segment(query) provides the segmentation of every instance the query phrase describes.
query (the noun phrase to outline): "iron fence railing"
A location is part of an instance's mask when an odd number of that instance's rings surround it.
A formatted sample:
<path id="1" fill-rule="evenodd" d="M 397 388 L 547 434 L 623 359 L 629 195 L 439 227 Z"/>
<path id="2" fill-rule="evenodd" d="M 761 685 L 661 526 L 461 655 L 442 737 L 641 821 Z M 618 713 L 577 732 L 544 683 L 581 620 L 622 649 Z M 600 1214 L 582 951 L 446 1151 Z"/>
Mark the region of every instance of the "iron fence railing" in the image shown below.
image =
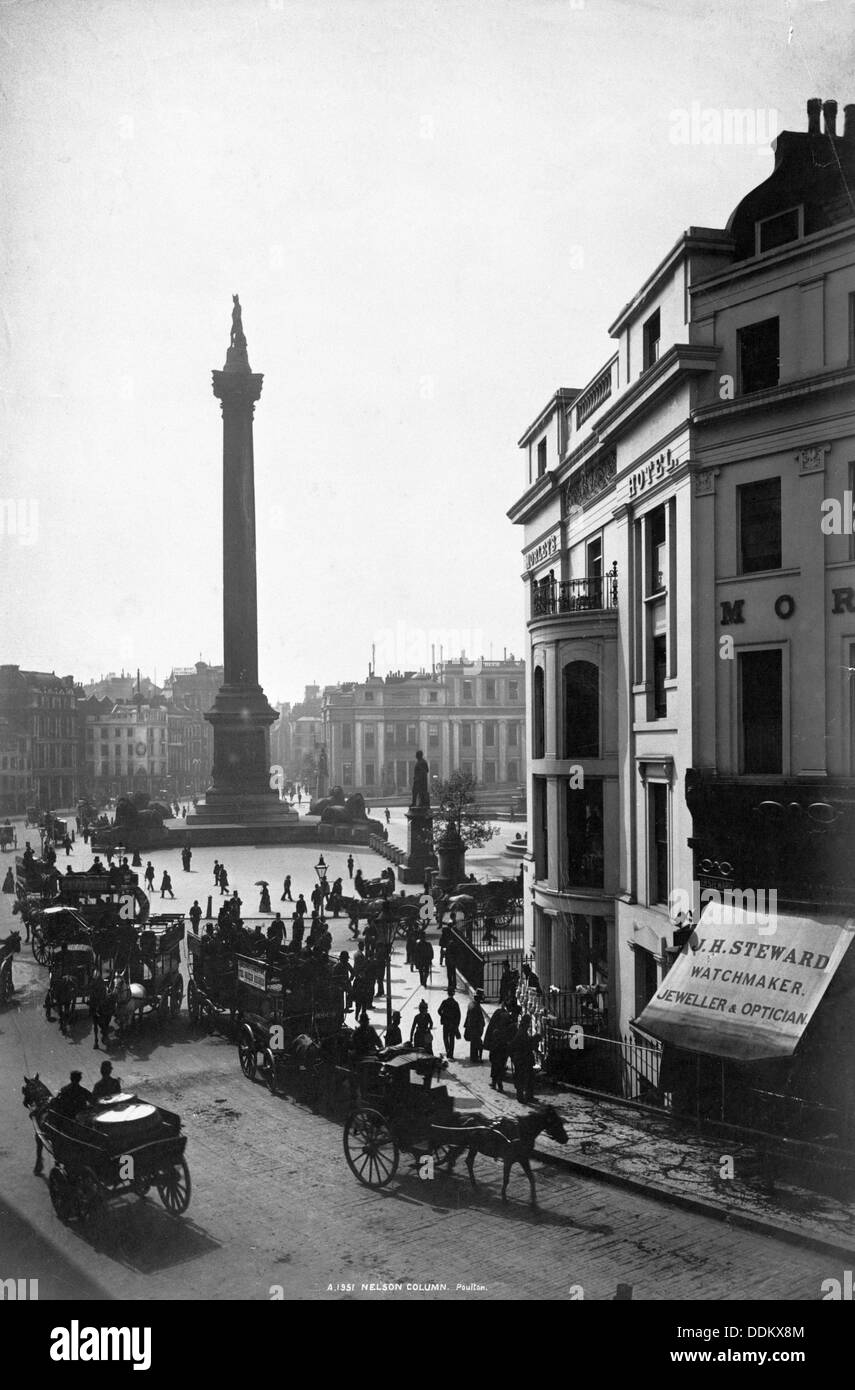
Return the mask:
<path id="1" fill-rule="evenodd" d="M 592 1032 L 588 1024 L 580 1019 L 578 1024 L 552 1022 L 547 1018 L 544 1023 L 544 1068 L 547 1075 L 552 1079 L 662 1108 L 670 1108 L 670 1097 L 661 1091 L 659 1084 L 662 1049 L 661 1044 L 641 1042 L 631 1035 L 615 1038 L 608 1038 Z"/>
<path id="2" fill-rule="evenodd" d="M 576 579 L 558 580 L 550 576 L 532 585 L 532 617 L 575 612 L 616 610 L 618 606 L 618 592 L 617 561 L 605 575 L 580 577 Z"/>

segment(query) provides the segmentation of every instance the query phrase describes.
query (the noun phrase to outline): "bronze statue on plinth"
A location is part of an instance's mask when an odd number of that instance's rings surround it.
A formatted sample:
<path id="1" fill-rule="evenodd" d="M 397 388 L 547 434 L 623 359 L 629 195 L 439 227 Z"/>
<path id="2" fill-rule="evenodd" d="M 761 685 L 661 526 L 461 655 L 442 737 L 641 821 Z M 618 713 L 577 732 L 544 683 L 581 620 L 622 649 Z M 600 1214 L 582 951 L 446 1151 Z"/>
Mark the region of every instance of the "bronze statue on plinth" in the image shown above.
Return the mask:
<path id="1" fill-rule="evenodd" d="M 413 776 L 411 808 L 430 808 L 429 778 L 429 766 L 420 749 L 416 754 Z"/>

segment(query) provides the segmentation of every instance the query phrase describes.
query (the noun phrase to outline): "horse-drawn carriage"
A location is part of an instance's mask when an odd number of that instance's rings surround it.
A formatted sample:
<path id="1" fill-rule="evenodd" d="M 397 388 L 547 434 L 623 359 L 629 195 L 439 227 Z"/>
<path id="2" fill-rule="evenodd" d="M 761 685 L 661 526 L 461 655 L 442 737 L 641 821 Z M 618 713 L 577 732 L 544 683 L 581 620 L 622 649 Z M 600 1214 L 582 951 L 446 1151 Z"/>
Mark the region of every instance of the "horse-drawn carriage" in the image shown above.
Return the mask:
<path id="1" fill-rule="evenodd" d="M 33 953 L 39 964 L 47 964 L 46 927 L 52 915 L 54 930 L 63 916 L 55 910 L 61 908 L 66 915 L 71 913 L 76 922 L 81 923 L 93 934 L 106 931 L 123 923 L 144 925 L 150 913 L 150 902 L 138 884 L 138 875 L 118 868 L 106 874 L 81 873 L 54 876 L 43 884 L 40 901 L 29 903 L 25 920 L 32 929 Z"/>
<path id="2" fill-rule="evenodd" d="M 235 1014 L 237 1007 L 237 982 L 234 951 L 225 949 L 217 939 L 188 935 L 188 961 L 187 1007 L 191 1023 L 203 1022 L 211 1029 L 233 1036 L 235 1028 Z"/>
<path id="3" fill-rule="evenodd" d="M 282 952 L 277 963 L 239 954 L 235 956 L 235 1020 L 238 1031 L 238 1055 L 242 1073 L 253 1081 L 258 1075 L 273 1093 L 285 1090 L 298 1078 L 314 1091 L 332 1082 L 337 1067 L 346 1058 L 343 990 L 334 977 L 332 963 L 325 957 L 303 957 Z"/>
<path id="4" fill-rule="evenodd" d="M 520 909 L 522 894 L 519 877 L 492 880 L 482 884 L 467 882 L 458 885 L 454 893 L 440 897 L 443 912 L 450 912 L 453 920 L 462 914 L 465 923 L 483 922 L 487 930 L 511 927 Z"/>
<path id="5" fill-rule="evenodd" d="M 144 1198 L 154 1186 L 166 1210 L 173 1216 L 182 1215 L 190 1203 L 190 1175 L 185 1156 L 186 1139 L 178 1115 L 146 1102 L 132 1094 L 120 1093 L 85 1106 L 72 1116 L 64 1112 L 63 1096 L 55 1097 L 37 1075 L 24 1081 L 23 1098 L 32 1120 L 36 1139 L 36 1172 L 41 1172 L 43 1148 L 55 1160 L 47 1182 L 54 1209 L 63 1224 L 77 1218 L 86 1223 L 95 1221 L 108 1201 L 130 1192 Z"/>
<path id="6" fill-rule="evenodd" d="M 35 909 L 31 917 L 32 951 L 37 964 L 50 967 L 57 953 L 73 943 L 84 942 L 91 945 L 91 927 L 82 914 L 72 907 L 56 903 Z"/>
<path id="7" fill-rule="evenodd" d="M 179 1016 L 184 993 L 184 982 L 180 972 L 181 945 L 185 931 L 184 914 L 169 913 L 150 916 L 142 930 L 124 925 L 107 937 L 112 945 L 101 944 L 100 972 L 110 994 L 115 994 L 114 1012 L 120 1036 L 138 1018 L 147 1013 L 156 1013 L 160 1022 Z"/>
<path id="8" fill-rule="evenodd" d="M 0 825 L 0 851 L 6 851 L 17 848 L 17 834 L 16 827 L 7 820 L 4 824 Z"/>
<path id="9" fill-rule="evenodd" d="M 474 1160 L 478 1154 L 503 1162 L 502 1197 L 505 1201 L 511 1166 L 518 1162 L 529 1179 L 532 1205 L 537 1201 L 530 1159 L 537 1137 L 544 1132 L 556 1143 L 565 1144 L 568 1137 L 558 1112 L 550 1105 L 521 1117 L 492 1121 L 481 1115 L 458 1116 L 445 1086 L 432 1086 L 439 1060 L 430 1053 L 402 1048 L 398 1056 L 380 1056 L 360 1063 L 360 1103 L 349 1112 L 344 1125 L 343 1146 L 348 1166 L 361 1183 L 376 1190 L 385 1187 L 396 1175 L 402 1150 L 410 1153 L 418 1172 L 425 1158 L 431 1159 L 434 1170 L 445 1168 L 450 1174 L 459 1156 L 465 1152 L 470 1181 L 475 1185 Z"/>
<path id="10" fill-rule="evenodd" d="M 454 1105 L 446 1087 L 432 1087 L 439 1059 L 426 1051 L 409 1049 L 387 1058 L 365 1058 L 355 1067 L 360 1101 L 346 1116 L 343 1133 L 344 1154 L 350 1169 L 362 1184 L 377 1189 L 387 1186 L 397 1172 L 401 1151 L 406 1150 L 412 1154 L 417 1167 L 424 1156 L 430 1156 L 437 1167 L 447 1160 L 447 1144 L 433 1142 L 431 1126 L 440 1123 L 454 1124 Z"/>

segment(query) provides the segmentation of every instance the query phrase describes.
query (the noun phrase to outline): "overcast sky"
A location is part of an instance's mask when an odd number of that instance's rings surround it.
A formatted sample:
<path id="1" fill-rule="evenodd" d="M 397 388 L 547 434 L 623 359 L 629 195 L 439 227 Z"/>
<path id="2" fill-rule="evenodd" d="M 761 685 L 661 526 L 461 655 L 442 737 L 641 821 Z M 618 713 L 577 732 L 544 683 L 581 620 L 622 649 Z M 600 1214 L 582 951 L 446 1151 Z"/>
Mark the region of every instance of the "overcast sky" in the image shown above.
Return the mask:
<path id="1" fill-rule="evenodd" d="M 738 199 L 771 171 L 770 126 L 804 130 L 807 97 L 855 101 L 851 5 L 843 0 L 665 0 L 440 0 L 119 0 L 3 0 L 0 9 L 2 84 L 2 498 L 6 503 L 0 549 L 2 660 L 86 678 L 123 667 L 164 678 L 171 666 L 221 660 L 221 419 L 209 372 L 224 365 L 233 292 L 240 293 L 251 366 L 265 377 L 255 423 L 261 681 L 270 699 L 298 699 L 305 683 L 364 678 L 374 642 L 379 673 L 429 660 L 431 642 L 473 655 L 524 651 L 521 533 L 504 515 L 525 484 L 518 438 L 558 386 L 582 386 L 613 351 L 605 329 L 686 225 L 723 226 Z M 757 110 L 759 145 L 675 143 L 675 116 L 698 108 Z"/>

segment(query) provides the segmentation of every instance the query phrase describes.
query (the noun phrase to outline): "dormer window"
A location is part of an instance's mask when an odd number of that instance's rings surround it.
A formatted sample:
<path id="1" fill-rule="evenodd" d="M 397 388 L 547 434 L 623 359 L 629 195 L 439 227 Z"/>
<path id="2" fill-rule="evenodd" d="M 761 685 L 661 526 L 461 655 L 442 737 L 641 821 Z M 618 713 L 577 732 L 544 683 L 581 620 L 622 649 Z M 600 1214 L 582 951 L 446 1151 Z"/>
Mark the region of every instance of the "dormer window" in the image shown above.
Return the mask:
<path id="1" fill-rule="evenodd" d="M 643 367 L 645 371 L 659 359 L 660 337 L 660 312 L 658 308 L 646 321 L 643 326 Z"/>
<path id="2" fill-rule="evenodd" d="M 759 255 L 768 252 L 788 243 L 800 239 L 803 235 L 803 206 L 799 205 L 764 219 L 758 220 L 755 224 L 755 253 Z"/>

